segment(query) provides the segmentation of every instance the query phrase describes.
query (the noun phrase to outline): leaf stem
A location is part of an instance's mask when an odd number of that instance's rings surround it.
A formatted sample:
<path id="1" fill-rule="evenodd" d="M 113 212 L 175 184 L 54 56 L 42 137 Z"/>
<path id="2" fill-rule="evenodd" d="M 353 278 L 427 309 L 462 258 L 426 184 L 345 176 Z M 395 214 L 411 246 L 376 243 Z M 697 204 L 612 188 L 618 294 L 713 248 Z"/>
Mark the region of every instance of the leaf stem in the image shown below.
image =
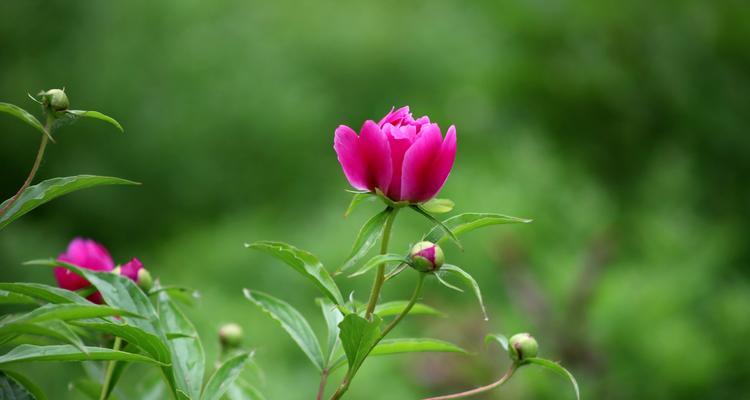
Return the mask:
<path id="1" fill-rule="evenodd" d="M 322 400 L 325 390 L 328 376 L 330 371 L 326 367 L 321 373 L 321 377 L 318 392 L 316 398 L 316 400 Z"/>
<path id="2" fill-rule="evenodd" d="M 109 388 L 117 361 L 111 360 L 108 364 L 104 381 L 102 385 L 101 393 L 99 399 L 102 400 L 106 400 L 108 397 L 110 391 Z M 122 340 L 118 335 L 114 340 L 113 350 L 118 351 L 120 348 Z"/>
<path id="3" fill-rule="evenodd" d="M 0 216 L 4 215 L 9 208 L 16 202 L 25 189 L 29 187 L 35 176 L 43 158 L 48 140 L 49 140 L 49 132 L 51 127 L 52 119 L 49 117 L 46 123 L 44 129 L 47 134 L 41 135 L 42 137 L 35 161 L 29 174 L 22 186 L 17 192 L 7 203 L 7 204 L 0 209 Z"/>
<path id="4" fill-rule="evenodd" d="M 497 381 L 487 385 L 463 392 L 446 395 L 427 398 L 422 400 L 445 400 L 463 398 L 475 395 L 486 392 L 502 385 L 510 379 L 514 373 L 518 366 L 516 363 L 513 363 L 503 376 Z"/>
<path id="5" fill-rule="evenodd" d="M 373 312 L 377 304 L 384 281 L 385 275 L 385 269 L 386 263 L 382 263 L 378 268 L 369 299 L 366 310 L 365 318 L 370 320 Z M 380 254 L 387 254 L 393 224 L 396 215 L 399 209 L 397 208 L 390 208 L 390 211 L 387 217 L 384 228 L 382 233 L 381 242 Z"/>

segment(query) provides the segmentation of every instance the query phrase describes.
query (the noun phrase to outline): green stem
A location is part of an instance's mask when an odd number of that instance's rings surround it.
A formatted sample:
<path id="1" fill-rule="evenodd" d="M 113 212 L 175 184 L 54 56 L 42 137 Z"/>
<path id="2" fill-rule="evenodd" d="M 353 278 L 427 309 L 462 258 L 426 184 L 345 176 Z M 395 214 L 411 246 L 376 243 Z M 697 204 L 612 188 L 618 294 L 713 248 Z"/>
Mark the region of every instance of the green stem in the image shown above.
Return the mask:
<path id="1" fill-rule="evenodd" d="M 29 187 L 35 176 L 43 158 L 48 140 L 49 140 L 49 135 L 43 133 L 35 161 L 29 174 L 22 186 L 17 192 L 0 211 L 0 216 L 4 215 L 7 210 L 16 202 L 25 189 Z M 48 134 L 51 127 L 52 120 L 48 119 L 44 128 Z"/>
<path id="2" fill-rule="evenodd" d="M 511 378 L 518 366 L 515 362 L 502 377 L 497 381 L 487 385 L 470 390 L 458 393 L 434 397 L 426 398 L 422 400 L 445 400 L 463 398 L 486 392 L 500 386 L 506 382 Z"/>
<path id="3" fill-rule="evenodd" d="M 366 319 L 370 320 L 373 312 L 377 304 L 384 281 L 385 275 L 385 268 L 386 264 L 382 263 L 378 268 L 367 306 L 365 316 Z M 393 224 L 396 215 L 399 209 L 397 208 L 391 208 L 386 220 L 381 239 L 381 243 L 380 254 L 387 254 Z"/>
<path id="4" fill-rule="evenodd" d="M 107 400 L 110 391 L 108 386 L 110 386 L 114 370 L 117 361 L 111 360 L 108 365 L 100 396 L 99 400 Z M 119 351 L 122 341 L 121 337 L 115 337 L 113 348 L 114 351 Z"/>

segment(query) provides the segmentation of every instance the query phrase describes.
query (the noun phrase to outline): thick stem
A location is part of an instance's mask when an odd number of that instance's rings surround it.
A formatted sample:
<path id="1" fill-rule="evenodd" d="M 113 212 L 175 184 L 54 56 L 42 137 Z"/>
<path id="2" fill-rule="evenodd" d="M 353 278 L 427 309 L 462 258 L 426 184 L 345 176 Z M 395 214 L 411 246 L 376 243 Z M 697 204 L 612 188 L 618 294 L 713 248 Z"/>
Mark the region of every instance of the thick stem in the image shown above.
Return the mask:
<path id="1" fill-rule="evenodd" d="M 463 398 L 476 395 L 482 393 L 486 392 L 500 386 L 510 379 L 514 373 L 518 366 L 515 362 L 502 377 L 497 381 L 485 386 L 480 387 L 470 390 L 458 393 L 434 397 L 426 398 L 422 400 L 443 400 Z"/>
<path id="2" fill-rule="evenodd" d="M 316 400 L 322 400 L 325 391 L 327 380 L 329 374 L 329 370 L 328 369 L 324 369 L 321 373 L 321 377 L 318 392 L 316 398 Z"/>
<path id="3" fill-rule="evenodd" d="M 25 189 L 29 187 L 35 176 L 43 158 L 47 143 L 49 139 L 47 134 L 43 134 L 41 140 L 35 161 L 29 174 L 22 186 L 14 196 L 10 200 L 7 204 L 0 209 L 0 216 L 4 215 L 7 210 L 16 202 Z M 48 120 L 45 126 L 45 131 L 49 132 L 51 125 L 51 120 Z"/>
<path id="4" fill-rule="evenodd" d="M 377 273 L 372 288 L 366 310 L 365 318 L 369 320 L 377 304 L 384 281 L 385 275 L 385 263 L 378 266 Z M 381 243 L 380 254 L 387 254 L 393 223 L 398 210 L 398 208 L 392 208 L 388 214 L 382 234 Z"/>
<path id="5" fill-rule="evenodd" d="M 106 400 L 108 397 L 108 393 L 110 392 L 109 387 L 110 386 L 114 370 L 117 361 L 111 360 L 108 365 L 100 396 L 99 400 Z M 115 337 L 114 345 L 113 346 L 113 350 L 118 351 L 120 348 L 122 341 L 121 337 Z"/>

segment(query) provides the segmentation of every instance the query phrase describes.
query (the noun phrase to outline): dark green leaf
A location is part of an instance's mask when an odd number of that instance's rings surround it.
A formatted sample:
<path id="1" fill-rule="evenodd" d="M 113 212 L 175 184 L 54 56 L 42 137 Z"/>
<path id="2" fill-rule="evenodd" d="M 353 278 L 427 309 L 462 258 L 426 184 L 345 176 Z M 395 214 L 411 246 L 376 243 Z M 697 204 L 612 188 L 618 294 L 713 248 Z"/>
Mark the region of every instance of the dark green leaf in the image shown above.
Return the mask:
<path id="1" fill-rule="evenodd" d="M 106 122 L 114 126 L 123 133 L 124 130 L 120 123 L 114 119 L 102 113 L 95 111 L 73 110 L 69 110 L 65 112 L 76 119 L 81 117 L 98 119 Z"/>
<path id="2" fill-rule="evenodd" d="M 331 302 L 327 299 L 323 298 L 318 298 L 317 301 L 321 308 L 327 327 L 327 338 L 325 363 L 325 367 L 329 366 L 333 359 L 339 340 L 338 336 L 339 332 L 338 324 L 343 320 L 343 316 L 340 310 Z"/>
<path id="3" fill-rule="evenodd" d="M 0 304 L 7 304 L 30 305 L 38 305 L 37 301 L 30 297 L 25 295 L 14 293 L 2 290 L 0 290 Z"/>
<path id="4" fill-rule="evenodd" d="M 436 225 L 435 229 L 441 229 L 447 237 L 450 237 L 453 241 L 460 249 L 464 249 L 461 244 L 457 237 L 448 226 L 447 227 L 444 223 L 433 216 L 428 212 L 418 205 L 412 205 L 411 208 L 413 209 Z"/>
<path id="5" fill-rule="evenodd" d="M 58 345 L 42 346 L 23 344 L 16 347 L 9 352 L 0 357 L 0 365 L 5 365 L 22 362 L 39 361 L 76 361 L 99 360 L 114 360 L 132 362 L 139 362 L 163 365 L 163 364 L 154 359 L 142 355 L 98 347 L 86 347 L 87 354 L 82 352 L 74 346 L 70 345 Z"/>
<path id="6" fill-rule="evenodd" d="M 94 304 L 74 292 L 52 286 L 34 283 L 0 283 L 0 289 L 9 292 L 30 297 L 52 303 L 57 304 L 69 303 L 86 304 Z"/>
<path id="7" fill-rule="evenodd" d="M 322 292 L 327 297 L 337 304 L 344 304 L 343 298 L 338 287 L 328 272 L 317 258 L 313 254 L 282 242 L 265 241 L 261 241 L 250 244 L 246 244 L 246 247 L 267 253 L 284 262 L 308 279 L 312 281 Z"/>
<path id="8" fill-rule="evenodd" d="M 509 342 L 507 337 L 501 334 L 487 334 L 485 337 L 485 342 L 486 344 L 491 342 L 494 341 L 498 342 L 503 349 L 507 352 L 509 349 Z"/>
<path id="9" fill-rule="evenodd" d="M 461 353 L 468 354 L 465 350 L 451 343 L 437 339 L 421 338 L 400 338 L 398 339 L 384 339 L 375 346 L 370 354 L 372 356 L 388 355 L 393 354 L 419 352 L 444 352 Z"/>
<path id="10" fill-rule="evenodd" d="M 107 185 L 138 185 L 139 183 L 119 178 L 102 176 L 84 175 L 49 179 L 25 189 L 18 198 L 16 202 L 12 204 L 0 218 L 0 230 L 12 222 L 35 208 L 63 195 L 76 191 L 96 186 Z M 8 199 L 0 205 L 0 209 L 12 200 Z"/>
<path id="11" fill-rule="evenodd" d="M 573 386 L 577 399 L 580 400 L 580 393 L 578 384 L 573 375 L 566 369 L 557 363 L 550 360 L 545 359 L 541 358 L 526 358 L 523 362 L 539 365 L 548 369 L 549 369 L 558 374 L 569 379 Z"/>
<path id="12" fill-rule="evenodd" d="M 441 267 L 440 272 L 446 274 L 451 274 L 457 276 L 468 286 L 472 289 L 478 301 L 485 319 L 485 321 L 489 319 L 487 315 L 482 296 L 479 286 L 475 279 L 471 275 L 460 268 L 454 265 L 449 264 L 445 264 Z"/>
<path id="13" fill-rule="evenodd" d="M 170 354 L 170 350 L 165 343 L 159 337 L 140 328 L 120 321 L 110 321 L 99 319 L 95 320 L 76 321 L 72 322 L 73 325 L 108 333 L 122 338 L 130 344 L 138 347 L 144 351 L 153 358 L 168 365 L 171 359 Z"/>
<path id="14" fill-rule="evenodd" d="M 381 264 L 391 262 L 396 262 L 407 263 L 408 259 L 404 255 L 398 254 L 390 254 L 380 254 L 373 257 L 365 263 L 355 272 L 349 275 L 350 278 L 358 276 L 363 274 L 367 272 L 373 268 Z"/>
<path id="15" fill-rule="evenodd" d="M 501 224 L 524 223 L 529 223 L 533 220 L 520 218 L 494 213 L 465 213 L 449 218 L 441 223 L 456 236 L 482 227 Z M 425 240 L 440 244 L 445 241 L 447 237 L 443 228 L 435 227 L 425 235 Z"/>
<path id="16" fill-rule="evenodd" d="M 392 212 L 394 212 L 392 208 L 388 207 L 383 211 L 377 214 L 371 218 L 363 225 L 358 234 L 350 254 L 348 258 L 342 266 L 338 269 L 337 274 L 350 268 L 354 265 L 367 254 L 369 250 L 373 247 L 382 233 L 387 220 Z"/>
<path id="17" fill-rule="evenodd" d="M 409 302 L 407 301 L 393 301 L 380 304 L 376 306 L 374 313 L 382 318 L 390 316 L 399 315 L 405 309 Z M 427 315 L 444 316 L 443 313 L 431 307 L 421 303 L 415 303 L 409 313 L 409 315 Z"/>
<path id="18" fill-rule="evenodd" d="M 438 214 L 450 212 L 454 208 L 455 204 L 451 199 L 445 199 L 434 198 L 421 205 L 424 210 L 429 213 Z"/>
<path id="19" fill-rule="evenodd" d="M 308 322 L 297 310 L 287 303 L 281 300 L 261 292 L 244 289 L 244 293 L 245 297 L 278 322 L 282 327 L 292 338 L 318 369 L 322 371 L 325 366 L 324 359 L 320 345 Z"/>
<path id="20" fill-rule="evenodd" d="M 206 384 L 200 400 L 219 400 L 230 387 L 237 378 L 244 368 L 250 356 L 247 352 L 233 357 L 222 364 L 210 378 Z"/>
<path id="21" fill-rule="evenodd" d="M 363 193 L 356 193 L 354 194 L 350 203 L 347 209 L 344 214 L 344 217 L 348 217 L 351 212 L 361 203 L 366 200 L 376 199 L 377 198 L 373 193 L 369 192 Z"/>
<path id="22" fill-rule="evenodd" d="M 194 326 L 170 298 L 166 291 L 158 294 L 158 309 L 163 331 L 184 334 L 184 338 L 170 340 L 169 345 L 172 350 L 172 366 L 177 390 L 183 392 L 192 399 L 199 399 L 205 370 L 205 354 L 197 332 Z"/>
<path id="23" fill-rule="evenodd" d="M 117 309 L 107 306 L 91 304 L 47 304 L 31 311 L 25 314 L 19 315 L 4 321 L 0 322 L 0 327 L 8 323 L 24 322 L 29 323 L 53 320 L 60 320 L 64 321 L 69 320 L 83 319 L 112 316 L 126 316 L 136 318 L 142 318 L 134 313 L 124 310 Z"/>
<path id="24" fill-rule="evenodd" d="M 17 372 L 8 370 L 0 371 L 0 399 L 6 400 L 47 400 L 47 398 L 43 391 L 31 380 Z"/>
<path id="25" fill-rule="evenodd" d="M 0 327 L 0 336 L 9 335 L 18 335 L 22 334 L 29 335 L 42 336 L 58 340 L 73 345 L 81 351 L 85 352 L 85 347 L 83 343 L 76 333 L 72 331 L 68 325 L 60 321 L 53 320 L 44 322 L 33 323 L 29 322 L 18 322 L 4 323 Z"/>
<path id="26" fill-rule="evenodd" d="M 374 314 L 372 322 L 356 314 L 347 314 L 339 325 L 341 342 L 347 359 L 350 371 L 357 371 L 378 339 L 381 333 L 380 326 L 383 320 Z"/>
<path id="27" fill-rule="evenodd" d="M 27 124 L 33 127 L 38 131 L 43 134 L 48 135 L 43 126 L 34 116 L 23 109 L 19 107 L 12 104 L 0 102 L 0 111 L 11 115 L 21 120 Z"/>

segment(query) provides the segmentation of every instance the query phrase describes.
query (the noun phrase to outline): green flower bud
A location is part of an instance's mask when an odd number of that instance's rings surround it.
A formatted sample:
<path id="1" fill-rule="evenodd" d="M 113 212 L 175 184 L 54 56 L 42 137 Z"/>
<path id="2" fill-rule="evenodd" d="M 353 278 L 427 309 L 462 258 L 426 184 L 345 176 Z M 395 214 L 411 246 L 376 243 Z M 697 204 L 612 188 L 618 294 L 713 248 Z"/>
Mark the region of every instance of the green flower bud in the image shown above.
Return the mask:
<path id="1" fill-rule="evenodd" d="M 69 101 L 67 96 L 63 90 L 59 89 L 49 89 L 51 90 L 39 92 L 42 99 L 42 103 L 45 108 L 47 108 L 53 112 L 66 111 L 69 107 Z"/>
<path id="2" fill-rule="evenodd" d="M 234 323 L 229 323 L 220 327 L 219 332 L 219 338 L 221 343 L 223 347 L 228 348 L 235 348 L 240 346 L 242 342 L 243 336 L 243 330 L 238 324 Z"/>
<path id="3" fill-rule="evenodd" d="M 509 350 L 512 361 L 521 362 L 528 358 L 536 357 L 538 352 L 538 342 L 528 333 L 520 333 L 511 337 L 509 341 Z"/>
<path id="4" fill-rule="evenodd" d="M 433 272 L 439 270 L 445 260 L 444 254 L 442 250 L 438 245 L 428 241 L 423 241 L 414 245 L 411 250 L 410 253 L 411 266 L 417 270 L 423 272 Z"/>
<path id="5" fill-rule="evenodd" d="M 146 268 L 142 268 L 138 270 L 137 277 L 137 284 L 144 292 L 148 293 L 153 287 L 153 278 L 149 272 Z"/>

